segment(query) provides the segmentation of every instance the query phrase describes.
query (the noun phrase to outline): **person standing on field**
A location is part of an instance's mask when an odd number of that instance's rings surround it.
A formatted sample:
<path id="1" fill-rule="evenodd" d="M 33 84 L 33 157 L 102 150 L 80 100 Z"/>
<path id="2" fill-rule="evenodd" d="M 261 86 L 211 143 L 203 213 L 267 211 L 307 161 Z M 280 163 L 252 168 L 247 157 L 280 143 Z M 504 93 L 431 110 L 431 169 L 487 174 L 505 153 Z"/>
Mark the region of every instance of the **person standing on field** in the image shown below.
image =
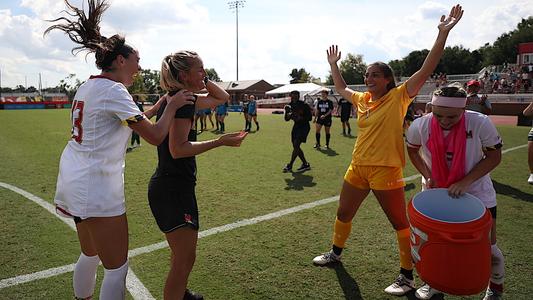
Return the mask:
<path id="1" fill-rule="evenodd" d="M 77 45 L 73 51 L 85 51 L 95 54 L 97 68 L 101 70 L 100 75 L 92 76 L 78 88 L 72 104 L 71 117 L 72 126 L 71 137 L 61 155 L 54 202 L 58 214 L 74 219 L 81 249 L 81 253 L 74 268 L 73 279 L 74 295 L 76 299 L 92 299 L 96 282 L 96 272 L 100 261 L 104 267 L 104 276 L 100 290 L 100 299 L 105 300 L 125 299 L 125 283 L 128 270 L 128 227 L 126 215 L 124 188 L 124 169 L 127 144 L 133 129 L 150 144 L 157 145 L 163 141 L 169 130 L 173 116 L 178 108 L 195 100 L 191 92 L 183 91 L 171 97 L 165 95 L 149 110 L 142 114 L 125 87 L 133 84 L 135 74 L 140 70 L 139 61 L 139 52 L 127 43 L 124 37 L 116 34 L 108 38 L 100 34 L 99 22 L 108 5 L 105 0 L 88 0 L 88 15 L 82 10 L 65 1 L 67 8 L 66 13 L 70 15 L 72 20 L 60 18 L 53 20 L 55 24 L 46 29 L 45 35 L 54 29 L 66 33 Z M 165 102 L 165 108 L 161 118 L 153 125 L 149 120 Z"/>

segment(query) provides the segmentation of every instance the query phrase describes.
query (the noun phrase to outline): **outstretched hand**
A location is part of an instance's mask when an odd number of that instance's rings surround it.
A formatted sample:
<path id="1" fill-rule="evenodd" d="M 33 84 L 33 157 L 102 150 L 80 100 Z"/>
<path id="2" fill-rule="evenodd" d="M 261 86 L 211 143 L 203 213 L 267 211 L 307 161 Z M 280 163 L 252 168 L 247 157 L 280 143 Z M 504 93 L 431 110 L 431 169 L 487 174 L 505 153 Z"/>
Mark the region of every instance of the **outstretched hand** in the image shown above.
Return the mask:
<path id="1" fill-rule="evenodd" d="M 247 135 L 249 133 L 241 131 L 240 132 L 236 132 L 222 135 L 217 139 L 225 146 L 231 146 L 236 147 L 240 146 L 242 142 Z"/>
<path id="2" fill-rule="evenodd" d="M 438 27 L 440 31 L 448 32 L 458 23 L 462 16 L 464 11 L 462 9 L 461 5 L 458 4 L 453 7 L 452 8 L 447 18 L 445 15 L 442 15 Z"/>
<path id="3" fill-rule="evenodd" d="M 341 57 L 341 53 L 338 49 L 338 45 L 331 45 L 327 51 L 327 58 L 328 62 L 330 65 L 335 64 L 339 61 Z"/>

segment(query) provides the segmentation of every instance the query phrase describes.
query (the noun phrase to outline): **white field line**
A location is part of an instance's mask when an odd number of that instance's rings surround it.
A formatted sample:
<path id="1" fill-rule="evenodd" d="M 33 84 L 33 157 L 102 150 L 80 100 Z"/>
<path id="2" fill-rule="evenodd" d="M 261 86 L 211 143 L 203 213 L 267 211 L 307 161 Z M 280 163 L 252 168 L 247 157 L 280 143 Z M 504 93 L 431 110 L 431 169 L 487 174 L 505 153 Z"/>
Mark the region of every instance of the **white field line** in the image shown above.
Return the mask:
<path id="1" fill-rule="evenodd" d="M 277 218 L 311 208 L 337 201 L 339 196 L 334 196 L 328 198 L 282 210 L 268 214 L 248 219 L 241 220 L 236 222 L 216 227 L 199 232 L 199 238 L 201 238 L 242 227 Z M 73 271 L 75 265 L 73 264 L 25 275 L 22 275 L 6 279 L 0 280 L 0 289 L 19 284 L 50 277 Z M 168 247 L 167 240 L 154 244 L 134 249 L 129 251 L 129 257 L 133 257 L 151 252 Z M 10 189 L 22 195 L 35 202 L 34 198 L 43 203 L 36 202 L 55 215 L 55 211 L 51 205 L 38 197 L 10 185 L 0 182 L 0 186 Z M 519 149 L 527 147 L 527 144 L 526 144 L 503 150 L 502 154 Z M 404 178 L 406 182 L 414 180 L 421 177 L 420 173 Z M 52 211 L 48 209 L 48 206 L 52 207 Z M 130 268 L 128 274 L 133 273 Z M 138 299 L 149 299 L 147 298 L 135 298 Z M 130 288 L 127 282 L 128 289 Z M 135 277 L 136 281 L 139 279 Z M 19 191 L 24 193 L 19 193 Z"/>
<path id="2" fill-rule="evenodd" d="M 64 266 L 50 269 L 26 275 L 19 276 L 2 280 L 0 282 L 0 289 L 10 286 L 32 281 L 57 275 L 68 272 L 73 272 L 75 264 L 71 264 Z M 72 230 L 77 231 L 73 219 L 61 217 L 55 212 L 55 207 L 51 204 L 40 198 L 28 192 L 9 184 L 0 182 L 0 186 L 19 194 L 36 203 L 68 225 Z M 134 299 L 139 299 L 156 300 L 142 283 L 131 269 L 129 267 L 126 282 L 126 287 Z"/>

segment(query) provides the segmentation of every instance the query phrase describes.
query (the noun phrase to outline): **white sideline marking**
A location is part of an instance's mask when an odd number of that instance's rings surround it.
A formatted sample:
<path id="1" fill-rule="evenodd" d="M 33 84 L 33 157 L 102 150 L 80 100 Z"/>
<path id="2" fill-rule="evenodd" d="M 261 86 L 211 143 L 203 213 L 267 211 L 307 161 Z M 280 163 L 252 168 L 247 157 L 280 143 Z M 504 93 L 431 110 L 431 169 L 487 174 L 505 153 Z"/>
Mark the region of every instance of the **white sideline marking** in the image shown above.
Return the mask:
<path id="1" fill-rule="evenodd" d="M 0 289 L 11 286 L 57 275 L 73 271 L 75 264 L 71 264 L 62 267 L 54 268 L 26 275 L 18 276 L 6 279 L 0 281 Z M 65 223 L 72 229 L 76 231 L 75 223 L 72 219 L 61 217 L 55 213 L 55 206 L 28 192 L 7 183 L 0 182 L 0 186 L 19 194 L 34 202 L 58 218 Z M 140 299 L 156 300 L 129 267 L 126 280 L 126 287 L 134 299 Z"/>
<path id="2" fill-rule="evenodd" d="M 241 227 L 251 225 L 301 211 L 307 209 L 337 201 L 339 197 L 338 195 L 332 197 L 301 205 L 260 216 L 249 219 L 242 220 L 232 223 L 216 227 L 199 232 L 199 238 L 205 237 L 219 233 L 229 231 Z M 18 276 L 6 279 L 0 280 L 0 289 L 19 284 L 50 277 L 73 271 L 74 264 L 64 266 L 50 269 L 30 274 Z M 154 299 L 130 269 L 128 272 L 128 278 L 127 287 L 131 294 L 134 289 L 139 297 L 134 299 Z M 16 192 L 37 203 L 55 215 L 55 210 L 52 205 L 36 196 L 11 185 L 0 182 L 0 186 Z M 127 253 L 129 257 L 134 257 L 139 255 L 148 253 L 168 247 L 167 240 L 161 242 L 131 250 Z M 129 286 L 131 273 L 133 276 L 132 281 L 137 281 L 139 285 L 144 288 L 139 291 L 135 290 L 135 286 Z M 526 144 L 503 150 L 502 154 L 529 146 Z M 411 181 L 421 177 L 420 173 L 404 178 L 405 181 Z M 144 290 L 147 294 L 142 294 Z M 48 210 L 50 206 L 52 210 Z"/>

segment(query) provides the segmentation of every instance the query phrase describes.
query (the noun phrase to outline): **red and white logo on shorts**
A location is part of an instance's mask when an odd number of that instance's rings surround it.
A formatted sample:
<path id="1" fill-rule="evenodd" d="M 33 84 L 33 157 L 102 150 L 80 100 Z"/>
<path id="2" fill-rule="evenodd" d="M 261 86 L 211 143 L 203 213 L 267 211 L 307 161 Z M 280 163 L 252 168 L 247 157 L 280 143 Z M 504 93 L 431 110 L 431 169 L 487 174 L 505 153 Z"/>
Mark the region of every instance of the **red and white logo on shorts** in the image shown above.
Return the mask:
<path id="1" fill-rule="evenodd" d="M 189 214 L 184 214 L 184 218 L 185 222 L 190 223 L 192 223 L 192 216 Z"/>

